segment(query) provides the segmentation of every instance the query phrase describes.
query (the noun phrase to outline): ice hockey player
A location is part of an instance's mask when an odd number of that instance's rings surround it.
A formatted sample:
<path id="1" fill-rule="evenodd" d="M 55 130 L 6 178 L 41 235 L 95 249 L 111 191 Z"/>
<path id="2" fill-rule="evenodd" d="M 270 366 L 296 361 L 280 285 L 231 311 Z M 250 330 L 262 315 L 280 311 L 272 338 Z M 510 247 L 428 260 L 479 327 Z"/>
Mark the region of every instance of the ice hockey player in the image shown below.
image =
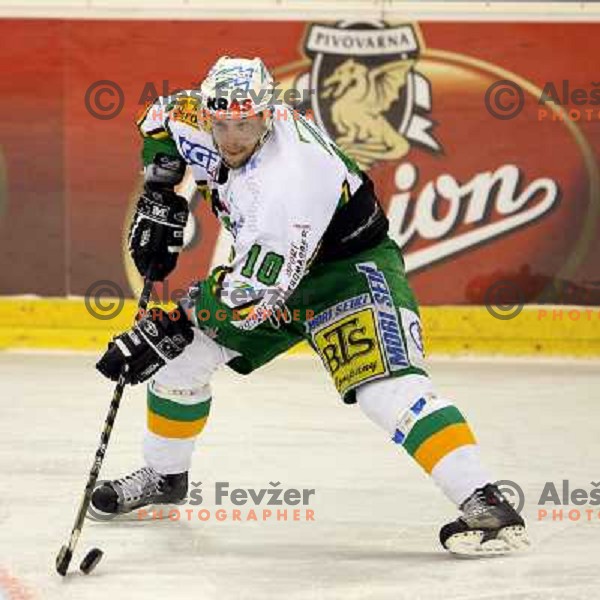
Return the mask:
<path id="1" fill-rule="evenodd" d="M 274 82 L 261 59 L 220 57 L 202 83 L 199 96 L 180 97 L 164 108 L 160 100 L 138 122 L 142 134 L 145 183 L 130 230 L 129 250 L 139 272 L 160 282 L 175 268 L 188 214 L 187 202 L 174 191 L 189 166 L 196 181 L 209 187 L 213 211 L 233 237 L 232 260 L 190 288 L 190 293 L 171 314 L 157 309 L 137 322 L 133 328 L 114 338 L 96 366 L 100 372 L 114 381 L 124 369 L 128 383 L 136 384 L 150 379 L 147 391 L 147 427 L 143 447 L 145 467 L 96 488 L 92 501 L 96 510 L 121 514 L 149 504 L 177 502 L 186 496 L 194 442 L 206 423 L 212 399 L 210 384 L 212 373 L 223 364 L 246 375 L 306 339 L 322 360 L 344 402 L 357 405 L 423 468 L 462 514 L 440 530 L 440 541 L 450 552 L 466 555 L 496 555 L 518 550 L 529 544 L 524 522 L 501 493 L 480 461 L 478 444 L 464 416 L 450 400 L 437 394 L 425 368 L 418 305 L 407 281 L 400 249 L 387 235 L 388 223 L 369 178 L 314 122 L 274 102 Z"/>

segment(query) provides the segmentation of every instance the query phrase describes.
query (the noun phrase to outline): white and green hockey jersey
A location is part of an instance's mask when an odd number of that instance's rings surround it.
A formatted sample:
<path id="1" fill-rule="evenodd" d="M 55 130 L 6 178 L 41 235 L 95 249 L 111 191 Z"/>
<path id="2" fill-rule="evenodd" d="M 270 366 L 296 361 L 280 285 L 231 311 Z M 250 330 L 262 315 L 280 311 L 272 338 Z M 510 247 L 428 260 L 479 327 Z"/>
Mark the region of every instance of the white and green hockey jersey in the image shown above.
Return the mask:
<path id="1" fill-rule="evenodd" d="M 265 305 L 288 297 L 299 283 L 313 260 L 330 260 L 353 251 L 387 232 L 387 220 L 374 195 L 371 183 L 366 176 L 314 123 L 290 108 L 281 106 L 273 110 L 273 127 L 263 144 L 243 167 L 229 170 L 222 162 L 213 141 L 209 124 L 198 118 L 199 100 L 186 95 L 167 105 L 161 98 L 137 122 L 144 139 L 143 163 L 150 164 L 157 153 L 178 154 L 187 162 L 198 185 L 208 187 L 214 212 L 233 237 L 232 258 L 222 282 L 221 300 L 231 308 L 247 304 L 250 299 L 262 298 Z"/>

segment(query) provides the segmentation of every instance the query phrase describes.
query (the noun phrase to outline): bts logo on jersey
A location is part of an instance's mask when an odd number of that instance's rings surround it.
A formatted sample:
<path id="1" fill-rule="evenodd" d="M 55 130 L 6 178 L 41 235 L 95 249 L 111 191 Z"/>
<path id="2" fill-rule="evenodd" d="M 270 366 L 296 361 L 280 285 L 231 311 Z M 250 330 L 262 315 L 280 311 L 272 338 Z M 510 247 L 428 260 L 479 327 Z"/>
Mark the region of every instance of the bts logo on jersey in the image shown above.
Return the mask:
<path id="1" fill-rule="evenodd" d="M 339 323 L 336 323 L 334 327 L 323 333 L 322 337 L 326 343 L 323 344 L 322 350 L 331 372 L 334 374 L 341 368 L 352 362 L 353 359 L 368 353 L 374 348 L 375 341 L 364 336 L 366 328 L 361 322 L 359 316 L 355 316 Z"/>
<path id="2" fill-rule="evenodd" d="M 363 278 L 366 293 L 339 302 L 316 315 L 306 322 L 306 331 L 311 337 L 312 343 L 332 377 L 337 389 L 343 397 L 352 389 L 369 381 L 412 368 L 424 369 L 424 358 L 419 315 L 396 302 L 388 281 L 383 271 L 373 262 L 363 262 L 355 265 L 356 273 Z"/>
<path id="3" fill-rule="evenodd" d="M 313 333 L 313 342 L 324 363 L 332 377 L 338 391 L 343 395 L 349 390 L 364 382 L 384 375 L 388 373 L 386 364 L 379 341 L 373 308 L 369 307 L 335 320 L 330 324 Z M 316 316 L 317 322 L 322 322 L 321 317 Z"/>

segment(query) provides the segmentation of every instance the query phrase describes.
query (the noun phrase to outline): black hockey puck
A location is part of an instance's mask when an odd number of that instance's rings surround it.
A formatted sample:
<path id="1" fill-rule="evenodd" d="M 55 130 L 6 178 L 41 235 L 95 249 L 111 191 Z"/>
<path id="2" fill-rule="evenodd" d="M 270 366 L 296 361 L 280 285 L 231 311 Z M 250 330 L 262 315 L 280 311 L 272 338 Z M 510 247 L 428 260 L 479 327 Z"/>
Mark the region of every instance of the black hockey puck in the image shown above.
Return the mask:
<path id="1" fill-rule="evenodd" d="M 56 558 L 56 569 L 59 574 L 64 577 L 66 574 L 73 554 L 69 547 L 63 544 Z"/>
<path id="2" fill-rule="evenodd" d="M 90 574 L 100 561 L 103 555 L 103 551 L 98 548 L 94 548 L 89 551 L 81 562 L 80 569 L 85 575 Z"/>

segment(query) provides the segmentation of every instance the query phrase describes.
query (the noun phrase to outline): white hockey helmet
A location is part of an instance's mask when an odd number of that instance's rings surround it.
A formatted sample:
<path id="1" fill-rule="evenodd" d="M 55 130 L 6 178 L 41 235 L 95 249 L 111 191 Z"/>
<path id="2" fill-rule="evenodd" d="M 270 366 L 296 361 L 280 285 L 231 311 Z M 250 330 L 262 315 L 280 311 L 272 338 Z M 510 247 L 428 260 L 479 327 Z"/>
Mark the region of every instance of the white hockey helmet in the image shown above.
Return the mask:
<path id="1" fill-rule="evenodd" d="M 210 70 L 200 88 L 204 109 L 212 115 L 222 118 L 245 118 L 256 115 L 272 107 L 274 102 L 274 81 L 271 75 L 260 58 L 246 59 L 221 56 Z"/>

